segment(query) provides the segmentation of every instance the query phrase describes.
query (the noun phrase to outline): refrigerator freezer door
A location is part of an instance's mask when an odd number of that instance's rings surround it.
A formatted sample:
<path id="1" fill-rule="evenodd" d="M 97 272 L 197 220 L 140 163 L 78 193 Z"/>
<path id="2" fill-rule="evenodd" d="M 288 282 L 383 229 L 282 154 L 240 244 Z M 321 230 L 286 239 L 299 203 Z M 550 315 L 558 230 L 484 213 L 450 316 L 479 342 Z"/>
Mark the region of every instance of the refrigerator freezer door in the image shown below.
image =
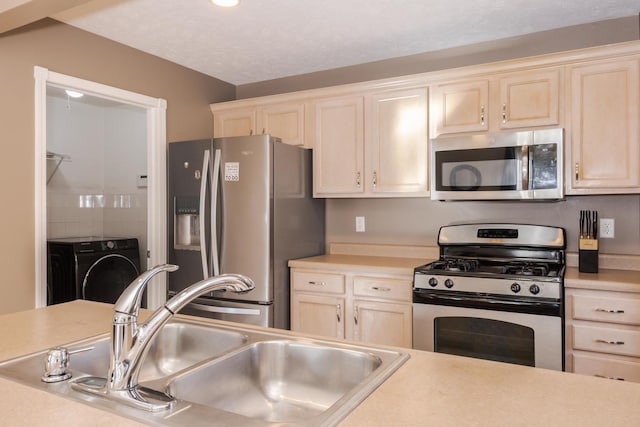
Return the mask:
<path id="1" fill-rule="evenodd" d="M 223 138 L 214 140 L 214 150 L 220 152 L 220 186 L 218 190 L 218 204 L 215 222 L 219 227 L 217 232 L 220 261 L 220 273 L 239 273 L 250 277 L 255 283 L 255 289 L 245 294 L 233 295 L 234 299 L 248 301 L 273 302 L 273 295 L 271 274 L 272 254 L 271 248 L 272 220 L 272 160 L 273 144 L 268 134 L 241 138 Z M 227 296 L 223 293 L 215 293 L 216 297 L 223 298 Z"/>
<path id="2" fill-rule="evenodd" d="M 204 203 L 204 213 L 201 201 L 201 192 L 204 187 L 206 193 L 210 192 L 210 186 L 203 185 L 207 177 L 206 169 L 211 168 L 205 157 L 205 153 L 211 150 L 211 140 L 201 140 L 170 143 L 168 149 L 168 262 L 180 266 L 179 270 L 168 275 L 168 287 L 170 291 L 179 291 L 196 282 L 203 279 L 205 275 L 203 269 L 207 267 L 203 261 L 203 254 L 208 259 L 209 252 L 205 249 L 210 245 L 208 237 L 208 225 L 210 221 L 210 215 Z M 205 230 L 201 230 L 204 224 Z"/>

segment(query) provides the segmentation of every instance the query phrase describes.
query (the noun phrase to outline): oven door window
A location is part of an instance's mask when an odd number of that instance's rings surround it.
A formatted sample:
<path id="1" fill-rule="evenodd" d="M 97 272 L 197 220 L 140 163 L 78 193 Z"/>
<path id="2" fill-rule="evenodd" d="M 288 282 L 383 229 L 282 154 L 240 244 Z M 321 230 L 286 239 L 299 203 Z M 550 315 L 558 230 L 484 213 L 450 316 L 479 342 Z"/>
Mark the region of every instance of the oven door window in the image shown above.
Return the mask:
<path id="1" fill-rule="evenodd" d="M 441 191 L 491 191 L 518 190 L 522 189 L 521 168 L 521 147 L 500 147 L 466 150 L 439 151 L 435 153 L 436 159 L 436 190 Z"/>
<path id="2" fill-rule="evenodd" d="M 436 317 L 434 321 L 434 350 L 438 352 L 510 363 L 529 366 L 535 366 L 535 351 L 534 330 L 528 327 L 504 321 L 471 317 Z"/>

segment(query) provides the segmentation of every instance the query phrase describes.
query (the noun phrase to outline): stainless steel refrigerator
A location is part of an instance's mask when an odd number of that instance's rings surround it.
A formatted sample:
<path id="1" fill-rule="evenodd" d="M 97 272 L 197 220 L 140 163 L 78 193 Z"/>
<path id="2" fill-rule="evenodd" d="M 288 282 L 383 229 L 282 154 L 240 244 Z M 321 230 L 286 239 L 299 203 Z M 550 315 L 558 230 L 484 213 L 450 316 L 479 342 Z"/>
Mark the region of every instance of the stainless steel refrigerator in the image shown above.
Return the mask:
<path id="1" fill-rule="evenodd" d="M 256 288 L 245 294 L 214 292 L 197 299 L 181 313 L 285 329 L 289 329 L 289 279 L 288 260 L 324 253 L 324 199 L 312 199 L 311 151 L 282 143 L 279 139 L 268 135 L 242 137 L 218 138 L 210 140 L 175 142 L 168 144 L 168 188 L 169 194 L 168 261 L 179 266 L 179 270 L 168 275 L 168 294 L 171 296 L 203 278 L 224 273 L 237 273 L 249 276 L 256 283 Z"/>

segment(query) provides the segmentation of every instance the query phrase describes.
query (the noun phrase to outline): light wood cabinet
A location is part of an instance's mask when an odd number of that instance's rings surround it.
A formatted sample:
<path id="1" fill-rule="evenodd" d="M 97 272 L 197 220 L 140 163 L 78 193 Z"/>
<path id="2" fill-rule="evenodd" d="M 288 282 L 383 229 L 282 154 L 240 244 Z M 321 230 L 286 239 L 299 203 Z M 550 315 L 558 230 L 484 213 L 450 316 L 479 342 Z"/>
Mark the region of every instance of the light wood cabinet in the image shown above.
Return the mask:
<path id="1" fill-rule="evenodd" d="M 359 197 L 428 196 L 428 143 L 427 120 L 427 88 L 418 88 L 389 91 L 321 100 L 314 103 L 315 118 L 314 159 L 314 195 L 318 197 Z"/>
<path id="2" fill-rule="evenodd" d="M 256 133 L 257 125 L 257 112 L 255 108 L 242 108 L 238 109 L 233 109 L 214 112 L 214 137 L 227 137 L 252 135 Z"/>
<path id="3" fill-rule="evenodd" d="M 290 102 L 286 103 L 269 104 L 259 107 L 257 112 L 258 120 L 258 128 L 263 134 L 267 133 L 277 137 L 281 138 L 284 143 L 297 146 L 307 146 L 306 141 L 306 120 L 305 116 L 306 102 Z"/>
<path id="4" fill-rule="evenodd" d="M 488 130 L 489 98 L 489 79 L 484 79 L 470 81 L 438 84 L 432 87 L 430 101 L 432 137 L 450 134 L 469 132 L 483 132 Z"/>
<path id="5" fill-rule="evenodd" d="M 336 338 L 345 338 L 344 320 L 345 316 L 345 301 L 346 295 L 345 276 L 341 274 L 311 271 L 291 271 L 291 329 L 299 332 Z"/>
<path id="6" fill-rule="evenodd" d="M 307 105 L 302 99 L 288 102 L 266 102 L 262 104 L 238 108 L 215 105 L 211 106 L 214 118 L 214 137 L 223 137 L 242 136 L 258 134 L 270 134 L 281 139 L 285 143 L 297 146 L 308 146 L 306 138 L 306 127 L 307 119 L 306 115 Z"/>
<path id="7" fill-rule="evenodd" d="M 372 94 L 367 101 L 368 108 L 365 112 L 365 121 L 367 125 L 365 135 L 365 153 L 369 155 L 365 159 L 365 193 L 425 196 L 429 194 L 428 179 L 428 127 L 427 92 L 426 88 L 391 91 Z"/>
<path id="8" fill-rule="evenodd" d="M 567 301 L 566 328 L 566 370 L 575 373 L 614 379 L 640 382 L 640 294 L 594 290 L 566 289 Z"/>
<path id="9" fill-rule="evenodd" d="M 411 294 L 412 284 L 411 277 L 398 277 L 363 275 L 350 271 L 345 271 L 339 274 L 318 270 L 308 270 L 297 268 L 291 268 L 291 327 L 293 331 L 378 344 L 412 348 L 412 311 Z"/>
<path id="10" fill-rule="evenodd" d="M 436 137 L 449 134 L 503 130 L 558 125 L 560 121 L 560 68 L 536 69 L 499 75 L 495 74 L 471 80 L 439 83 L 433 86 L 431 100 L 431 136 Z"/>
<path id="11" fill-rule="evenodd" d="M 639 117 L 640 95 L 639 83 L 640 79 L 638 59 L 589 62 L 568 67 L 568 89 L 570 149 L 566 165 L 568 189 L 567 194 L 589 193 L 593 194 L 637 192 L 640 185 L 640 148 Z"/>
<path id="12" fill-rule="evenodd" d="M 412 305 L 407 303 L 412 300 L 412 285 L 411 280 L 373 277 L 375 276 L 354 276 L 353 281 L 353 302 L 352 306 L 353 314 L 353 339 L 366 342 L 404 347 L 412 347 Z"/>
<path id="13" fill-rule="evenodd" d="M 291 302 L 291 329 L 295 331 L 334 338 L 344 338 L 344 311 L 345 303 L 344 298 L 317 294 L 306 294 L 298 292 L 294 292 Z"/>
<path id="14" fill-rule="evenodd" d="M 314 102 L 314 154 L 313 158 L 314 168 L 314 196 L 340 195 L 347 196 L 353 196 L 364 192 L 364 97 L 359 95 L 322 100 Z"/>
<path id="15" fill-rule="evenodd" d="M 640 194 L 640 45 L 627 43 L 616 45 L 425 73 L 409 76 L 212 104 L 215 137 L 270 133 L 283 139 L 285 143 L 314 149 L 314 196 L 331 198 L 424 197 L 429 195 L 428 138 L 523 129 L 560 127 L 565 130 L 563 158 L 565 194 Z"/>

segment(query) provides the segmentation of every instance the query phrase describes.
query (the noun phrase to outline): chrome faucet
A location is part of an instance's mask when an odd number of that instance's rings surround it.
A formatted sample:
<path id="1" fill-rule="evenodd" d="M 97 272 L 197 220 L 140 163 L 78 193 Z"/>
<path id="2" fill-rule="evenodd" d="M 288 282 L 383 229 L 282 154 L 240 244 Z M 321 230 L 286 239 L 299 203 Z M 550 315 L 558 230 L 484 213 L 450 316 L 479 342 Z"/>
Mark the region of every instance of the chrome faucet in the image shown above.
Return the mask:
<path id="1" fill-rule="evenodd" d="M 160 329 L 180 310 L 192 300 L 205 293 L 217 290 L 226 290 L 238 293 L 243 293 L 254 289 L 254 282 L 246 276 L 234 274 L 225 274 L 205 279 L 190 286 L 174 296 L 150 316 L 146 322 L 138 324 L 138 315 L 143 293 L 149 280 L 158 273 L 176 271 L 178 266 L 167 264 L 154 267 L 142 274 L 127 287 L 115 304 L 111 335 L 110 366 L 103 393 L 131 405 L 153 411 L 168 409 L 173 406 L 175 399 L 168 394 L 138 385 L 139 372 L 150 344 Z"/>

